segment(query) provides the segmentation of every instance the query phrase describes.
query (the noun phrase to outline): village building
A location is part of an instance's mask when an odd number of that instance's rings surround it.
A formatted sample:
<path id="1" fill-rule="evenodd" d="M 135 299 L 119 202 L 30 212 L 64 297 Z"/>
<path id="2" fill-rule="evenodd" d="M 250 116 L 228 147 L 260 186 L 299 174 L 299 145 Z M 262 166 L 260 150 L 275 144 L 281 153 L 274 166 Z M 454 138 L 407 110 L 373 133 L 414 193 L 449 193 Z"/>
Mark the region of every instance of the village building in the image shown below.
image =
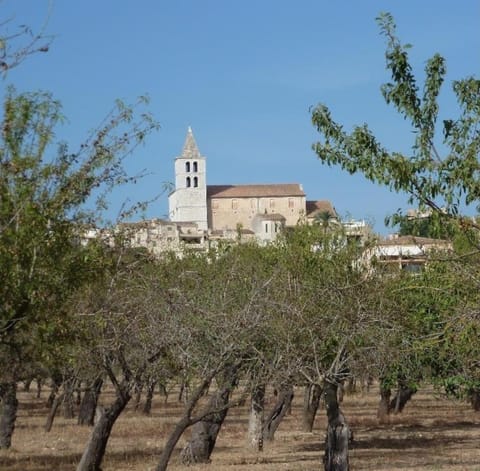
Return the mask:
<path id="1" fill-rule="evenodd" d="M 292 227 L 302 221 L 310 224 L 322 213 L 332 221 L 338 221 L 337 213 L 329 201 L 307 201 L 302 185 L 297 183 L 278 184 L 216 185 L 207 185 L 206 158 L 200 153 L 191 129 L 189 127 L 181 155 L 175 159 L 175 189 L 169 196 L 169 219 L 177 224 L 194 223 L 200 231 L 205 231 L 207 237 L 216 240 L 242 237 L 246 239 L 254 238 L 261 243 L 273 242 L 283 227 Z"/>
<path id="2" fill-rule="evenodd" d="M 364 257 L 370 266 L 376 265 L 382 267 L 387 271 L 394 271 L 404 270 L 413 273 L 417 273 L 422 270 L 429 258 L 433 253 L 444 253 L 452 250 L 452 246 L 451 242 L 446 240 L 412 236 L 401 236 L 394 234 L 385 239 L 377 241 L 375 245 L 365 251 Z"/>
<path id="3" fill-rule="evenodd" d="M 216 185 L 207 185 L 207 175 L 206 158 L 200 153 L 192 131 L 189 127 L 181 154 L 174 159 L 175 187 L 168 197 L 169 213 L 169 220 L 153 219 L 119 224 L 113 231 L 103 231 L 102 236 L 112 246 L 116 237 L 121 237 L 131 248 L 144 248 L 157 257 L 163 253 L 174 252 L 181 257 L 187 251 L 204 251 L 216 247 L 223 242 L 234 243 L 253 241 L 263 245 L 273 242 L 285 228 L 293 227 L 300 223 L 309 224 L 320 224 L 326 228 L 344 227 L 329 200 L 308 200 L 301 184 L 297 183 L 272 184 Z M 345 237 L 363 240 L 370 237 L 370 228 L 362 221 L 350 221 L 344 229 Z M 85 232 L 84 242 L 100 233 L 97 229 Z"/>

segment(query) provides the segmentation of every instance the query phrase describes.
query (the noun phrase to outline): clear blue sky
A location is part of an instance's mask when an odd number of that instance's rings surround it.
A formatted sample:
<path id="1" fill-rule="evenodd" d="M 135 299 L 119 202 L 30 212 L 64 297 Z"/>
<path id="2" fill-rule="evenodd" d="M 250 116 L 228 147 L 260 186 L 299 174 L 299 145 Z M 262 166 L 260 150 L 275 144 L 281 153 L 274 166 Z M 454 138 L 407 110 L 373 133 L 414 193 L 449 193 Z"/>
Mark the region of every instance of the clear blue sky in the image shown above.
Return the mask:
<path id="1" fill-rule="evenodd" d="M 201 152 L 207 157 L 207 179 L 210 184 L 275 183 L 302 183 L 308 199 L 329 199 L 341 215 L 374 221 L 377 232 L 387 232 L 383 224 L 385 216 L 406 204 L 406 198 L 374 185 L 359 176 L 350 176 L 339 169 L 323 166 L 310 148 L 317 135 L 310 122 L 309 107 L 322 101 L 331 108 L 336 119 L 348 127 L 367 122 L 389 149 L 408 151 L 413 136 L 402 120 L 383 103 L 379 90 L 381 84 L 389 78 L 385 70 L 384 43 L 374 19 L 380 11 L 390 11 L 395 17 L 401 39 L 414 45 L 410 55 L 420 75 L 426 59 L 438 51 L 447 58 L 447 89 L 453 80 L 469 75 L 480 75 L 480 2 L 476 0 L 404 0 L 400 1 L 256 0 L 2 0 L 2 18 L 12 18 L 10 25 L 27 24 L 37 30 L 50 14 L 46 33 L 56 35 L 50 51 L 30 58 L 20 67 L 11 71 L 3 85 L 14 83 L 20 91 L 42 89 L 50 90 L 63 104 L 69 123 L 58 131 L 59 138 L 76 143 L 101 120 L 117 97 L 127 101 L 147 92 L 151 98 L 150 108 L 162 127 L 135 155 L 128 168 L 131 173 L 145 168 L 151 175 L 138 184 L 113 195 L 113 211 L 126 196 L 133 201 L 151 198 L 161 192 L 161 182 L 173 181 L 173 159 L 181 151 L 187 128 L 191 124 Z M 168 196 L 163 196 L 147 210 L 147 217 L 166 217 Z M 455 117 L 457 112 L 452 96 L 447 92 L 442 96 L 441 117 Z"/>

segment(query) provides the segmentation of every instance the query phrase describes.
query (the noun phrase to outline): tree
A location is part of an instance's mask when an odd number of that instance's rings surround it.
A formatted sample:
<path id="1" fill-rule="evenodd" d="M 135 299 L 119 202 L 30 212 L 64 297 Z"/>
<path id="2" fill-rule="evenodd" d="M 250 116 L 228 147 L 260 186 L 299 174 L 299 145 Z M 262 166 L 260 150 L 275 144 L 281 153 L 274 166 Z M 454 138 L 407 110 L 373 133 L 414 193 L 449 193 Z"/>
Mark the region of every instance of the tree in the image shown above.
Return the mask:
<path id="1" fill-rule="evenodd" d="M 0 22 L 0 74 L 4 77 L 12 69 L 18 66 L 29 56 L 36 53 L 43 53 L 48 51 L 53 38 L 45 33 L 48 17 L 45 22 L 38 32 L 34 32 L 28 25 L 20 25 L 13 31 L 9 30 L 12 24 L 12 19 L 7 19 Z"/>
<path id="2" fill-rule="evenodd" d="M 319 225 L 298 227 L 286 234 L 285 241 L 281 244 L 277 262 L 283 275 L 280 292 L 285 293 L 277 302 L 277 310 L 284 309 L 283 322 L 277 320 L 276 337 L 283 345 L 284 356 L 295 366 L 289 371 L 295 371 L 294 382 L 314 387 L 319 394 L 320 390 L 326 406 L 328 424 L 325 445 L 325 471 L 348 470 L 349 425 L 337 401 L 337 389 L 350 377 L 372 374 L 376 376 L 385 358 L 385 354 L 393 340 L 396 312 L 382 302 L 385 283 L 375 272 L 369 273 L 358 261 L 361 254 L 359 247 L 348 243 L 341 231 L 325 233 Z"/>
<path id="3" fill-rule="evenodd" d="M 391 81 L 382 86 L 381 91 L 387 104 L 391 104 L 410 124 L 415 137 L 409 154 L 388 151 L 377 139 L 367 125 L 357 126 L 348 134 L 333 118 L 328 107 L 322 103 L 312 110 L 312 122 L 322 137 L 313 147 L 320 160 L 329 165 L 337 165 L 350 173 L 361 173 L 371 181 L 408 194 L 410 203 L 418 205 L 420 211 L 430 213 L 427 230 L 455 237 L 457 251 L 428 270 L 430 279 L 417 280 L 404 290 L 396 299 L 403 315 L 408 314 L 407 330 L 400 333 L 399 339 L 409 346 L 407 356 L 420 353 L 423 365 L 430 363 L 430 370 L 438 377 L 444 377 L 447 370 L 451 378 L 454 371 L 467 380 L 474 391 L 478 378 L 473 363 L 478 362 L 478 297 L 476 261 L 480 247 L 478 234 L 480 227 L 476 220 L 461 215 L 464 208 L 475 205 L 478 212 L 480 195 L 479 163 L 480 145 L 480 80 L 472 76 L 452 82 L 452 89 L 459 105 L 459 116 L 439 119 L 439 96 L 446 73 L 446 60 L 437 53 L 426 62 L 422 91 L 419 86 L 408 57 L 409 45 L 403 45 L 397 37 L 393 16 L 385 12 L 377 18 L 381 32 L 387 38 L 386 65 L 391 74 Z M 402 214 L 396 214 L 389 219 L 393 223 L 402 221 Z M 397 357 L 403 368 L 407 363 L 404 357 Z M 415 327 L 419 329 L 424 335 L 415 334 Z M 419 281 L 426 291 L 419 290 Z M 436 291 L 431 290 L 433 280 Z M 401 297 L 408 302 L 399 302 Z"/>
<path id="4" fill-rule="evenodd" d="M 60 104 L 48 93 L 39 92 L 18 94 L 10 87 L 5 98 L 0 141 L 0 284 L 0 355 L 2 363 L 11 366 L 1 372 L 0 382 L 9 393 L 3 396 L 3 416 L 0 422 L 0 447 L 10 447 L 16 409 L 15 386 L 21 374 L 22 366 L 35 359 L 45 362 L 61 355 L 61 345 L 69 342 L 75 329 L 71 322 L 67 302 L 72 294 L 87 280 L 93 280 L 103 272 L 108 262 L 101 242 L 83 245 L 81 241 L 84 231 L 94 223 L 105 207 L 105 198 L 111 188 L 129 180 L 122 167 L 122 162 L 157 125 L 148 113 L 136 114 L 146 101 L 142 99 L 132 107 L 119 102 L 97 129 L 73 152 L 65 142 L 53 149 L 56 128 L 63 118 Z"/>
<path id="5" fill-rule="evenodd" d="M 329 165 L 337 165 L 350 173 L 361 173 L 369 180 L 409 194 L 409 200 L 418 204 L 421 210 L 428 208 L 432 211 L 432 217 L 454 219 L 464 226 L 480 228 L 475 222 L 460 215 L 462 204 L 477 204 L 480 197 L 479 163 L 480 135 L 478 128 L 480 117 L 480 80 L 470 77 L 452 82 L 452 88 L 460 109 L 460 115 L 455 118 L 450 117 L 439 122 L 439 108 L 438 99 L 446 72 L 446 61 L 440 54 L 435 54 L 426 62 L 423 89 L 421 93 L 409 61 L 408 51 L 411 46 L 401 44 L 396 35 L 395 23 L 391 14 L 383 13 L 377 18 L 381 32 L 387 38 L 386 65 L 391 74 L 392 81 L 383 85 L 381 91 L 386 103 L 392 105 L 410 123 L 415 136 L 410 156 L 399 152 L 390 152 L 380 143 L 366 124 L 354 127 L 351 133 L 345 132 L 342 126 L 334 121 L 328 107 L 322 103 L 312 110 L 312 122 L 324 139 L 314 144 L 313 148 L 321 161 Z M 443 139 L 444 157 L 440 152 L 435 132 L 440 126 Z"/>

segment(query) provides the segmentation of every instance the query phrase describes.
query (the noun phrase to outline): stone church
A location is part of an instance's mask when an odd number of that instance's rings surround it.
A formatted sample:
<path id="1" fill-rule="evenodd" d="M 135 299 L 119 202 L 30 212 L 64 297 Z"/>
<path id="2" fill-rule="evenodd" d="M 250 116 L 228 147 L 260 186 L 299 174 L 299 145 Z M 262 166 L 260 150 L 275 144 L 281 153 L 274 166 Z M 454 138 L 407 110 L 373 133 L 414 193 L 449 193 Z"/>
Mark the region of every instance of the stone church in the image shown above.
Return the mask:
<path id="1" fill-rule="evenodd" d="M 280 184 L 216 185 L 207 185 L 206 158 L 200 153 L 191 129 L 189 127 L 181 155 L 175 159 L 175 189 L 169 196 L 169 221 L 176 223 L 183 232 L 182 227 L 188 225 L 191 235 L 203 233 L 210 239 L 221 238 L 230 239 L 236 233 L 248 238 L 254 238 L 264 243 L 274 240 L 282 227 L 294 226 L 300 221 L 310 223 L 321 215 L 327 215 L 334 220 L 338 220 L 335 210 L 329 201 L 307 201 L 301 184 L 295 183 Z M 195 226 L 198 231 L 191 231 Z"/>

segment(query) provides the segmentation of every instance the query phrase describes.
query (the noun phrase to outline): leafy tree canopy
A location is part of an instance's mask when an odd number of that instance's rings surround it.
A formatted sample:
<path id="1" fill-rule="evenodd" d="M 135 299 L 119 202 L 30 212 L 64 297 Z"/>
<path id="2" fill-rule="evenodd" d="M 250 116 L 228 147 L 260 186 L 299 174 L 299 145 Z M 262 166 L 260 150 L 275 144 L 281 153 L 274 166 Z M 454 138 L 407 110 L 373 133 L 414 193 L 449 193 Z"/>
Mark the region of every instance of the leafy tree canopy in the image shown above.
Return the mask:
<path id="1" fill-rule="evenodd" d="M 312 122 L 323 138 L 312 147 L 320 159 L 329 165 L 337 165 L 351 173 L 359 172 L 372 181 L 409 194 L 411 203 L 418 203 L 421 209 L 430 208 L 436 216 L 458 218 L 462 224 L 477 227 L 476 222 L 459 217 L 462 206 L 473 204 L 479 210 L 480 194 L 480 166 L 478 158 L 480 147 L 480 80 L 472 76 L 452 82 L 452 88 L 457 100 L 460 112 L 458 117 L 450 117 L 440 122 L 438 99 L 446 75 L 446 60 L 438 53 L 426 61 L 424 83 L 419 85 L 409 61 L 408 52 L 411 46 L 400 42 L 396 35 L 396 28 L 392 15 L 388 13 L 381 13 L 377 19 L 382 35 L 386 37 L 387 46 L 385 55 L 387 68 L 391 75 L 391 80 L 382 86 L 381 91 L 387 104 L 391 104 L 412 126 L 415 137 L 409 154 L 387 150 L 378 140 L 366 124 L 357 126 L 349 133 L 333 119 L 330 109 L 322 103 L 312 110 Z M 444 156 L 438 149 L 434 139 L 436 131 L 440 131 L 443 139 Z"/>

